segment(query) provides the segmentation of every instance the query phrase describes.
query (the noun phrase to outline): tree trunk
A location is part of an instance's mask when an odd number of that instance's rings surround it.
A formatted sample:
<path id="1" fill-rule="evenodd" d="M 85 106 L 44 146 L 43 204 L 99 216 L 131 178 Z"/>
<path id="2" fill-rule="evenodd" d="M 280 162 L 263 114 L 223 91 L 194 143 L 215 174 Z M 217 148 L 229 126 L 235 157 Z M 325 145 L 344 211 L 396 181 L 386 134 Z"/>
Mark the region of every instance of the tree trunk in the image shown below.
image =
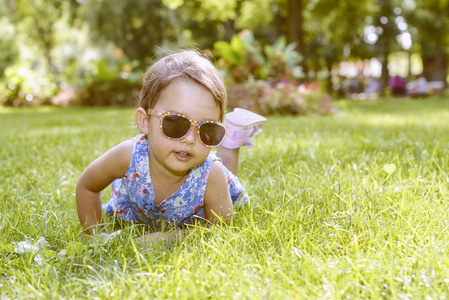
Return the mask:
<path id="1" fill-rule="evenodd" d="M 326 78 L 326 90 L 328 94 L 332 94 L 333 90 L 332 81 L 332 70 L 333 62 L 327 59 L 326 61 L 326 65 L 328 73 L 327 77 Z"/>
<path id="2" fill-rule="evenodd" d="M 237 34 L 237 31 L 235 27 L 235 19 L 227 19 L 224 23 L 225 34 L 224 39 L 226 41 L 230 41 L 235 34 Z M 235 11 L 237 15 L 236 14 L 236 19 L 237 19 L 240 13 L 242 2 L 241 0 L 237 0 L 236 3 Z"/>
<path id="3" fill-rule="evenodd" d="M 307 69 L 306 59 L 307 55 L 306 50 L 304 39 L 303 20 L 303 0 L 288 0 L 288 31 L 287 35 L 289 43 L 294 42 L 297 44 L 296 50 L 302 55 L 303 59 L 300 64 L 303 70 L 304 74 L 307 80 L 308 67 Z"/>
<path id="4" fill-rule="evenodd" d="M 389 51 L 389 47 L 385 47 L 382 54 L 380 54 L 378 58 L 381 64 L 381 72 L 380 81 L 382 85 L 382 90 L 385 91 L 385 88 L 388 87 L 388 82 L 390 77 L 389 72 L 388 66 L 389 60 L 388 62 Z"/>
<path id="5" fill-rule="evenodd" d="M 381 82 L 383 87 L 387 87 L 388 85 L 389 76 L 388 63 L 388 59 L 385 58 L 381 63 L 382 68 L 381 69 Z"/>
<path id="6" fill-rule="evenodd" d="M 433 51 L 432 55 L 423 55 L 422 59 L 423 63 L 423 73 L 425 78 L 429 81 L 444 81 L 445 87 L 447 86 L 448 64 L 448 55 L 441 44 L 437 44 L 434 51 Z M 422 45 L 424 47 L 426 46 Z"/>
<path id="7" fill-rule="evenodd" d="M 225 34 L 224 39 L 226 41 L 230 41 L 235 34 L 236 34 L 236 30 L 234 26 L 234 20 L 229 19 L 225 22 L 224 23 Z"/>

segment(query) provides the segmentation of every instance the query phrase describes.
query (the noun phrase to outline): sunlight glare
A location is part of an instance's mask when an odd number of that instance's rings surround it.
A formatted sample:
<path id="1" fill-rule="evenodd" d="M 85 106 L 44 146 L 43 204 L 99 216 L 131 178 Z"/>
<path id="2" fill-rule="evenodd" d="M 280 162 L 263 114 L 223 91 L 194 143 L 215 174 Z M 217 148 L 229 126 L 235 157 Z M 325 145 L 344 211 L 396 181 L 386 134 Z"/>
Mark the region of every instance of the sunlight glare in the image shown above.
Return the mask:
<path id="1" fill-rule="evenodd" d="M 398 36 L 399 38 L 400 43 L 402 44 L 403 48 L 407 50 L 411 48 L 412 44 L 412 41 L 410 33 L 406 32 L 404 32 Z"/>
<path id="2" fill-rule="evenodd" d="M 366 43 L 371 44 L 375 44 L 378 39 L 378 35 L 374 26 L 366 26 L 364 30 L 364 39 Z"/>

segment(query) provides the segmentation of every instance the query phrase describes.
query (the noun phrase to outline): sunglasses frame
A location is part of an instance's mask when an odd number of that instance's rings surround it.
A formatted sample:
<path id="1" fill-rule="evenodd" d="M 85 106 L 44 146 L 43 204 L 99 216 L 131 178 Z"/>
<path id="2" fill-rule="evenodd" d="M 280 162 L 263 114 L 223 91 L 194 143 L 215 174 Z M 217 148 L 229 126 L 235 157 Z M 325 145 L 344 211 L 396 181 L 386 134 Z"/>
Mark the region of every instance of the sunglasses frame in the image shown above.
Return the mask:
<path id="1" fill-rule="evenodd" d="M 207 147 L 214 148 L 220 146 L 225 139 L 228 133 L 230 126 L 224 123 L 213 121 L 196 121 L 190 118 L 183 114 L 175 113 L 167 111 L 160 111 L 153 109 L 149 109 L 147 112 L 149 116 L 157 116 L 160 120 L 160 131 L 162 136 L 170 140 L 181 140 L 185 138 L 190 132 L 193 127 L 197 127 L 197 132 L 198 138 L 201 144 Z M 181 117 L 189 121 L 190 125 L 189 130 L 181 137 L 177 138 L 173 138 L 168 136 L 164 134 L 162 124 L 163 124 L 162 119 L 169 115 L 173 115 Z M 204 143 L 201 139 L 200 130 L 201 125 L 211 123 L 221 126 L 225 129 L 225 133 L 222 139 L 219 144 L 215 145 L 208 145 Z"/>

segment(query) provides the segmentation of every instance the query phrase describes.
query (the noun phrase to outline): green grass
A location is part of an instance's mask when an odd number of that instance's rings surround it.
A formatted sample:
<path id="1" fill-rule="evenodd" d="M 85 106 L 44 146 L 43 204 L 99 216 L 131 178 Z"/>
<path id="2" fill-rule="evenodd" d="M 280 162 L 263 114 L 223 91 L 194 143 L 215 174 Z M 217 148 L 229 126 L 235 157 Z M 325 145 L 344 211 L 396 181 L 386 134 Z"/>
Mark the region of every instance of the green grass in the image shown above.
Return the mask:
<path id="1" fill-rule="evenodd" d="M 149 298 L 204 299 L 230 298 L 259 299 L 311 298 L 326 299 L 388 298 L 401 299 L 444 298 L 449 291 L 449 192 L 449 99 L 342 101 L 336 103 L 341 113 L 333 117 L 305 116 L 271 116 L 252 149 L 242 149 L 239 176 L 252 196 L 250 205 L 239 209 L 230 225 L 195 230 L 181 242 L 143 249 L 133 242 L 140 229 L 136 226 L 122 226 L 120 235 L 89 238 L 83 235 L 76 214 L 74 188 L 78 176 L 91 161 L 112 146 L 138 133 L 133 126 L 134 110 L 122 108 L 74 108 L 0 109 L 0 233 L 0 298 L 36 298 L 145 299 Z M 25 241 L 37 245 L 33 253 L 15 253 L 18 243 Z"/>

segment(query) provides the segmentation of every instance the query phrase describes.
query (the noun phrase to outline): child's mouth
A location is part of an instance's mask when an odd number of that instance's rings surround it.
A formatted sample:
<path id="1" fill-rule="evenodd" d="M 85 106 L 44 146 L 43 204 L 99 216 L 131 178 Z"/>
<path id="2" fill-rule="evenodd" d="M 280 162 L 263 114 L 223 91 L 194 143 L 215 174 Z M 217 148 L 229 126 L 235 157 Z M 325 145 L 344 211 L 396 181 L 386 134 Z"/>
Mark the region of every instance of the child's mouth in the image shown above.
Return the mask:
<path id="1" fill-rule="evenodd" d="M 175 152 L 175 154 L 179 160 L 185 161 L 189 159 L 190 159 L 191 155 L 190 153 L 184 152 Z"/>

